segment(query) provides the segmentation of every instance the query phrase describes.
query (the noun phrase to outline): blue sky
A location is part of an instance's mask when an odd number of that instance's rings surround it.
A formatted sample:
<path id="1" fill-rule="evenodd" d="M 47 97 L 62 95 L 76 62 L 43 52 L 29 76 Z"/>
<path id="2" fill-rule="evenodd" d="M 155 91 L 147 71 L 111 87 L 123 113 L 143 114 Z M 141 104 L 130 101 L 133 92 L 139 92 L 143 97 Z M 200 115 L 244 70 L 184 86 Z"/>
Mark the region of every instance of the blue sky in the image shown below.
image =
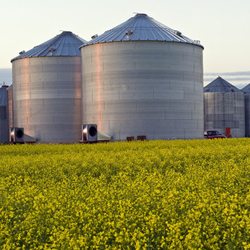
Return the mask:
<path id="1" fill-rule="evenodd" d="M 221 72 L 230 73 L 237 73 L 238 75 L 233 74 L 233 79 L 242 77 L 242 82 L 250 82 L 250 62 L 249 58 L 250 54 L 250 31 L 249 27 L 250 23 L 250 0 L 212 0 L 208 1 L 192 0 L 132 0 L 121 1 L 117 0 L 94 1 L 80 0 L 21 0 L 9 0 L 1 2 L 0 25 L 0 68 L 11 68 L 10 60 L 23 50 L 27 50 L 53 37 L 58 34 L 63 30 L 68 30 L 72 31 L 86 40 L 90 40 L 90 37 L 94 34 L 100 34 L 126 20 L 132 16 L 134 12 L 146 13 L 155 19 L 172 28 L 179 30 L 187 36 L 195 40 L 200 40 L 202 44 L 205 48 L 204 53 L 204 72 L 209 74 L 204 76 L 206 79 L 211 78 L 211 73 L 216 75 Z M 249 72 L 241 76 L 239 72 Z"/>

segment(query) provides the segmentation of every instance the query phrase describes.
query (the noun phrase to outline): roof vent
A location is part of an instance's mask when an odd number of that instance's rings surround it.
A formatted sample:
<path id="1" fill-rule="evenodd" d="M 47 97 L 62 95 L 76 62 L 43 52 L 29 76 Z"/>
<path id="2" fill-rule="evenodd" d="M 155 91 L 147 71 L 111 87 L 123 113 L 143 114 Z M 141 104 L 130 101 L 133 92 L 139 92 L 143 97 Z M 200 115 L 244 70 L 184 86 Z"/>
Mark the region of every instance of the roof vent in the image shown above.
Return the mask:
<path id="1" fill-rule="evenodd" d="M 56 50 L 56 48 L 52 47 L 51 48 L 50 46 L 49 51 L 53 51 L 52 52 Z"/>
<path id="2" fill-rule="evenodd" d="M 176 35 L 180 37 L 182 37 L 182 33 L 180 31 L 176 31 Z"/>
<path id="3" fill-rule="evenodd" d="M 126 36 L 126 38 L 128 41 L 133 33 L 133 31 L 132 30 L 128 30 L 125 34 Z"/>
<path id="4" fill-rule="evenodd" d="M 19 55 L 21 55 L 25 53 L 25 50 L 24 50 L 20 52 L 19 51 Z"/>
<path id="5" fill-rule="evenodd" d="M 98 34 L 94 34 L 96 35 L 91 36 L 91 39 L 94 39 L 98 37 Z"/>
<path id="6" fill-rule="evenodd" d="M 50 47 L 48 51 L 50 53 L 47 55 L 52 56 L 54 51 L 56 51 L 56 48 L 52 47 Z"/>
<path id="7" fill-rule="evenodd" d="M 200 41 L 198 40 L 194 40 L 195 45 L 196 44 L 200 44 Z"/>

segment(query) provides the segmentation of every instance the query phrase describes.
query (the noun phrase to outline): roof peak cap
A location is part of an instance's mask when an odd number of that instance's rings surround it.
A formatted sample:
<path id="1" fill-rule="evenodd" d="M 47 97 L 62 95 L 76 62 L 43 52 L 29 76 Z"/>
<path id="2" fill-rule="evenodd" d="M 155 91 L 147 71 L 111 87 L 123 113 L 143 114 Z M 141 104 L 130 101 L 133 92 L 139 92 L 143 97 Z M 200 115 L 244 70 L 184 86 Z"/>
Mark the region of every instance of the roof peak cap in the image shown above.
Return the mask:
<path id="1" fill-rule="evenodd" d="M 147 14 L 143 13 L 136 13 L 135 17 L 136 16 L 149 16 Z"/>
<path id="2" fill-rule="evenodd" d="M 62 31 L 61 35 L 62 34 L 74 34 L 70 31 Z"/>

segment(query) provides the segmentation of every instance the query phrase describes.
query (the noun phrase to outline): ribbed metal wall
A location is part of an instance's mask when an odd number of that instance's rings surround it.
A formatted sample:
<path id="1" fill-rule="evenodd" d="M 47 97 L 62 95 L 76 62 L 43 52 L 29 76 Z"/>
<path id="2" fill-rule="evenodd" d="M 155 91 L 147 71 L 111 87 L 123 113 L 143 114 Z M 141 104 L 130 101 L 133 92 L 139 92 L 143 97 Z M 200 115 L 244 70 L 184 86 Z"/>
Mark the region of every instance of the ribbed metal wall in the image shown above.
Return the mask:
<path id="1" fill-rule="evenodd" d="M 244 92 L 228 92 L 224 93 L 214 92 L 204 92 L 204 100 L 205 126 L 204 124 L 205 130 L 215 129 L 225 134 L 225 128 L 231 128 L 232 137 L 245 137 L 245 113 Z"/>
<path id="2" fill-rule="evenodd" d="M 250 92 L 246 93 L 245 94 L 245 122 L 246 128 L 245 126 L 246 132 L 245 130 L 246 134 L 246 137 L 250 137 Z"/>
<path id="3" fill-rule="evenodd" d="M 13 118 L 14 120 L 13 111 L 13 85 L 9 86 L 7 90 L 8 94 L 8 117 L 9 127 L 14 127 L 14 122 Z"/>
<path id="4" fill-rule="evenodd" d="M 150 139 L 187 138 L 199 138 L 203 137 L 204 126 L 203 115 L 203 47 L 191 44 L 174 42 L 129 41 L 123 42 L 100 43 L 86 46 L 81 48 L 82 59 L 84 63 L 82 67 L 83 89 L 82 87 L 83 103 L 83 123 L 97 123 L 98 130 L 112 136 L 116 140 L 124 139 L 128 136 L 146 135 Z"/>
<path id="5" fill-rule="evenodd" d="M 8 141 L 8 116 L 7 111 L 8 107 L 8 100 L 7 87 L 1 87 L 0 90 L 0 143 L 7 143 Z"/>
<path id="6" fill-rule="evenodd" d="M 23 127 L 26 134 L 35 138 L 40 142 L 66 143 L 73 142 L 78 142 L 80 138 L 81 110 L 81 63 L 80 56 L 70 57 L 48 57 L 26 58 L 20 59 L 13 61 L 13 95 L 14 117 L 14 123 L 15 127 Z"/>

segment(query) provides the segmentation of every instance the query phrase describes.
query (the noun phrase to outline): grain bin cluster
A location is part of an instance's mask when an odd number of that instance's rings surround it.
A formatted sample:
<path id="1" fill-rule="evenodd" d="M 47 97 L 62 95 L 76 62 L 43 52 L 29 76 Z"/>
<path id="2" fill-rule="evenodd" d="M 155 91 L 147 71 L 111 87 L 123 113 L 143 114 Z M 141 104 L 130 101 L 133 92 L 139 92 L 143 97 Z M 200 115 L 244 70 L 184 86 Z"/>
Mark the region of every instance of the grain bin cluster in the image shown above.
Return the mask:
<path id="1" fill-rule="evenodd" d="M 217 108 L 205 109 L 205 124 L 203 106 L 207 93 L 203 94 L 203 47 L 198 41 L 189 39 L 179 31 L 167 27 L 145 14 L 136 14 L 135 16 L 87 42 L 71 32 L 66 31 L 26 52 L 22 51 L 16 58 L 12 59 L 13 85 L 4 91 L 0 92 L 1 105 L 8 108 L 7 117 L 2 114 L 0 123 L 1 142 L 5 142 L 9 127 L 22 128 L 26 138 L 42 143 L 71 143 L 80 141 L 82 135 L 81 124 L 96 124 L 99 138 L 102 136 L 116 140 L 141 137 L 149 139 L 176 139 L 203 138 L 204 128 L 213 128 L 223 129 L 224 124 L 218 126 L 221 115 L 211 113 L 211 109 L 217 113 Z M 233 123 L 229 123 L 225 126 L 231 126 L 235 137 L 244 137 L 243 118 L 237 123 L 237 111 L 242 112 L 242 107 L 237 104 L 233 114 L 225 112 L 225 117 L 233 119 Z M 213 99 L 215 105 L 221 97 L 208 97 L 210 104 Z M 243 93 L 236 90 L 234 100 L 238 100 Z M 215 117 L 216 123 L 212 122 Z"/>

